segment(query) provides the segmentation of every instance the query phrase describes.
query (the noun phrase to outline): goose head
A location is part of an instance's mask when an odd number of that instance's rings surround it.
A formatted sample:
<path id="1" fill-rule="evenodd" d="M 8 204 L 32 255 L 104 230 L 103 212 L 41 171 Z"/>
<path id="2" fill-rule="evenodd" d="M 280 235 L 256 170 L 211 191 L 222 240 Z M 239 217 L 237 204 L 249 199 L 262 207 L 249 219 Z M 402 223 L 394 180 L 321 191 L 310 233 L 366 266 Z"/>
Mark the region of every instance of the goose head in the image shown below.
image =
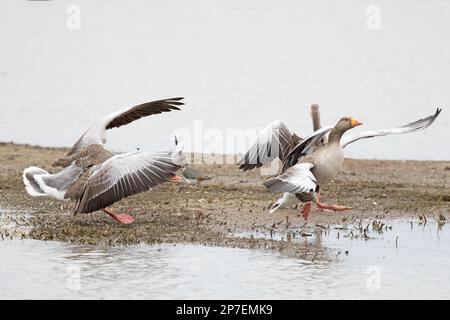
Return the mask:
<path id="1" fill-rule="evenodd" d="M 362 125 L 362 122 L 359 121 L 354 118 L 350 117 L 342 117 L 337 123 L 330 134 L 330 141 L 336 141 L 338 142 L 342 136 L 346 131 L 351 129 L 357 126 Z"/>
<path id="2" fill-rule="evenodd" d="M 337 130 L 340 131 L 344 132 L 355 127 L 364 124 L 354 118 L 350 117 L 342 117 L 335 126 L 335 129 L 339 129 Z"/>

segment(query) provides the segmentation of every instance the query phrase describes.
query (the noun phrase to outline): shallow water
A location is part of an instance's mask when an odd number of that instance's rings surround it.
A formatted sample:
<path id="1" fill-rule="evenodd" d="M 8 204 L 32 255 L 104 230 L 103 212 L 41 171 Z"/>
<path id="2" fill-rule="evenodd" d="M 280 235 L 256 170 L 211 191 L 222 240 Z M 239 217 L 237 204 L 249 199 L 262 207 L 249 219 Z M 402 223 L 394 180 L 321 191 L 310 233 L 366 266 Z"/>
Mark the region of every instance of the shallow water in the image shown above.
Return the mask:
<path id="1" fill-rule="evenodd" d="M 235 298 L 260 299 L 311 299 L 315 298 L 332 299 L 366 298 L 383 299 L 403 298 L 450 299 L 450 225 L 439 226 L 435 223 L 420 224 L 399 221 L 388 223 L 393 229 L 381 233 L 371 232 L 372 240 L 352 239 L 344 236 L 348 231 L 332 229 L 321 236 L 296 238 L 292 241 L 314 242 L 328 249 L 328 256 L 320 260 L 291 258 L 272 252 L 191 245 L 177 245 L 116 247 L 82 246 L 57 242 L 13 239 L 0 241 L 0 298 L 7 299 L 27 298 L 86 299 L 146 298 L 155 299 L 198 299 L 202 298 L 219 299 Z"/>

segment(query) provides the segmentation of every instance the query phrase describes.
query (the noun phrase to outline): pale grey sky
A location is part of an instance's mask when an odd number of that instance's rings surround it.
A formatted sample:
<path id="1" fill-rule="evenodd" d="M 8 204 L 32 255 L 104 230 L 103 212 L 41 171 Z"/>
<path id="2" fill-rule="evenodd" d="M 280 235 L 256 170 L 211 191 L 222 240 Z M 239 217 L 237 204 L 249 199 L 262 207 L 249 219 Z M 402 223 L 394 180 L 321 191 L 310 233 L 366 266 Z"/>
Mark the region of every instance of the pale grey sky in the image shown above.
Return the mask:
<path id="1" fill-rule="evenodd" d="M 183 128 L 192 131 L 194 120 L 202 121 L 203 130 L 260 129 L 278 118 L 302 136 L 310 133 L 309 104 L 319 103 L 323 114 L 323 124 L 332 125 L 343 115 L 355 116 L 366 124 L 357 130 L 397 126 L 433 113 L 436 107 L 445 107 L 434 125 L 422 132 L 401 136 L 386 137 L 360 142 L 347 149 L 346 155 L 350 157 L 396 159 L 450 159 L 449 136 L 450 110 L 450 1 L 285 1 L 265 0 L 117 1 L 0 1 L 0 140 L 55 146 L 68 146 L 97 118 L 122 107 L 146 101 L 176 96 L 185 96 L 187 105 L 182 111 L 142 120 L 128 127 L 115 130 L 109 134 L 109 146 L 114 149 L 127 150 L 136 148 L 155 149 L 166 147 L 171 143 L 170 134 L 176 129 Z M 381 30 L 368 29 L 366 9 L 375 4 L 380 10 Z M 76 5 L 80 10 L 81 29 L 70 30 L 66 24 L 71 14 L 67 12 L 69 5 Z M 225 152 L 244 151 L 225 146 Z"/>

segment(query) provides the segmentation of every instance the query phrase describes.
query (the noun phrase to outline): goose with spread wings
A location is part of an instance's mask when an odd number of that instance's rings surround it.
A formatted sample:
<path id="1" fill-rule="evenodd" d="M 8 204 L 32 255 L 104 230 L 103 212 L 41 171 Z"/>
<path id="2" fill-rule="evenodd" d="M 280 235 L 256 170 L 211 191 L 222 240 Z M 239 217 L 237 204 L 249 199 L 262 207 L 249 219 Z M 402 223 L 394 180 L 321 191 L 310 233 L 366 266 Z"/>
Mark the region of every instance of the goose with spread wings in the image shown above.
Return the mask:
<path id="1" fill-rule="evenodd" d="M 23 179 L 27 192 L 32 196 L 47 196 L 63 201 L 72 200 L 76 202 L 74 214 L 94 212 L 100 210 L 106 213 L 119 223 L 128 224 L 134 220 L 133 216 L 126 214 L 116 214 L 106 208 L 114 203 L 126 197 L 147 191 L 154 187 L 167 181 L 180 181 L 175 172 L 182 168 L 184 158 L 180 150 L 176 147 L 173 151 L 161 152 L 149 152 L 139 151 L 120 154 L 115 154 L 105 149 L 106 137 L 107 130 L 128 124 L 143 117 L 179 109 L 183 105 L 182 98 L 173 98 L 145 103 L 129 108 L 125 108 L 110 114 L 93 125 L 85 132 L 64 157 L 54 162 L 53 166 L 65 168 L 59 172 L 52 174 L 38 167 L 30 167 L 24 170 Z"/>
<path id="2" fill-rule="evenodd" d="M 303 139 L 293 133 L 280 121 L 276 121 L 261 131 L 257 141 L 246 153 L 238 163 L 243 171 L 250 170 L 260 167 L 278 158 L 283 165 L 280 173 L 267 179 L 263 184 L 266 188 L 275 193 L 280 193 L 284 195 L 272 206 L 270 213 L 281 207 L 300 202 L 305 203 L 302 212 L 303 217 L 308 218 L 313 201 L 321 209 L 336 211 L 350 210 L 351 207 L 322 203 L 320 199 L 320 191 L 322 187 L 337 175 L 341 168 L 344 160 L 344 154 L 343 149 L 350 144 L 358 140 L 392 134 L 401 134 L 413 132 L 425 129 L 433 123 L 442 110 L 438 108 L 434 114 L 399 127 L 395 128 L 344 134 L 349 130 L 363 124 L 354 118 L 346 117 L 341 118 L 334 127 L 332 126 L 320 128 L 320 120 L 314 126 L 315 131 L 309 136 Z M 312 115 L 318 118 L 318 109 L 313 107 Z"/>

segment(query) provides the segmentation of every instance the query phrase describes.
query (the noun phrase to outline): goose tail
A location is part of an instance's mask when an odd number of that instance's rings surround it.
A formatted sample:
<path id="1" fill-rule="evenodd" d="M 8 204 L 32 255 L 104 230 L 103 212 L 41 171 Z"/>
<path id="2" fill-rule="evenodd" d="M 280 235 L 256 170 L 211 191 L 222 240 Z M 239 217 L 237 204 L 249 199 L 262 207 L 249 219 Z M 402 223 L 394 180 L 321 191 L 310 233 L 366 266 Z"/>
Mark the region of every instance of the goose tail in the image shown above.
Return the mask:
<path id="1" fill-rule="evenodd" d="M 25 185 L 26 191 L 27 191 L 29 195 L 37 197 L 40 196 L 47 196 L 47 195 L 41 187 L 37 180 L 34 178 L 38 175 L 48 175 L 48 172 L 40 168 L 36 167 L 32 166 L 34 167 L 29 167 L 24 170 L 23 173 L 23 181 Z"/>
<path id="2" fill-rule="evenodd" d="M 286 206 L 294 204 L 298 202 L 298 200 L 295 195 L 296 194 L 289 193 L 285 192 L 282 197 L 275 202 L 272 206 L 269 212 L 269 213 L 273 213 L 274 212 L 278 209 Z"/>

